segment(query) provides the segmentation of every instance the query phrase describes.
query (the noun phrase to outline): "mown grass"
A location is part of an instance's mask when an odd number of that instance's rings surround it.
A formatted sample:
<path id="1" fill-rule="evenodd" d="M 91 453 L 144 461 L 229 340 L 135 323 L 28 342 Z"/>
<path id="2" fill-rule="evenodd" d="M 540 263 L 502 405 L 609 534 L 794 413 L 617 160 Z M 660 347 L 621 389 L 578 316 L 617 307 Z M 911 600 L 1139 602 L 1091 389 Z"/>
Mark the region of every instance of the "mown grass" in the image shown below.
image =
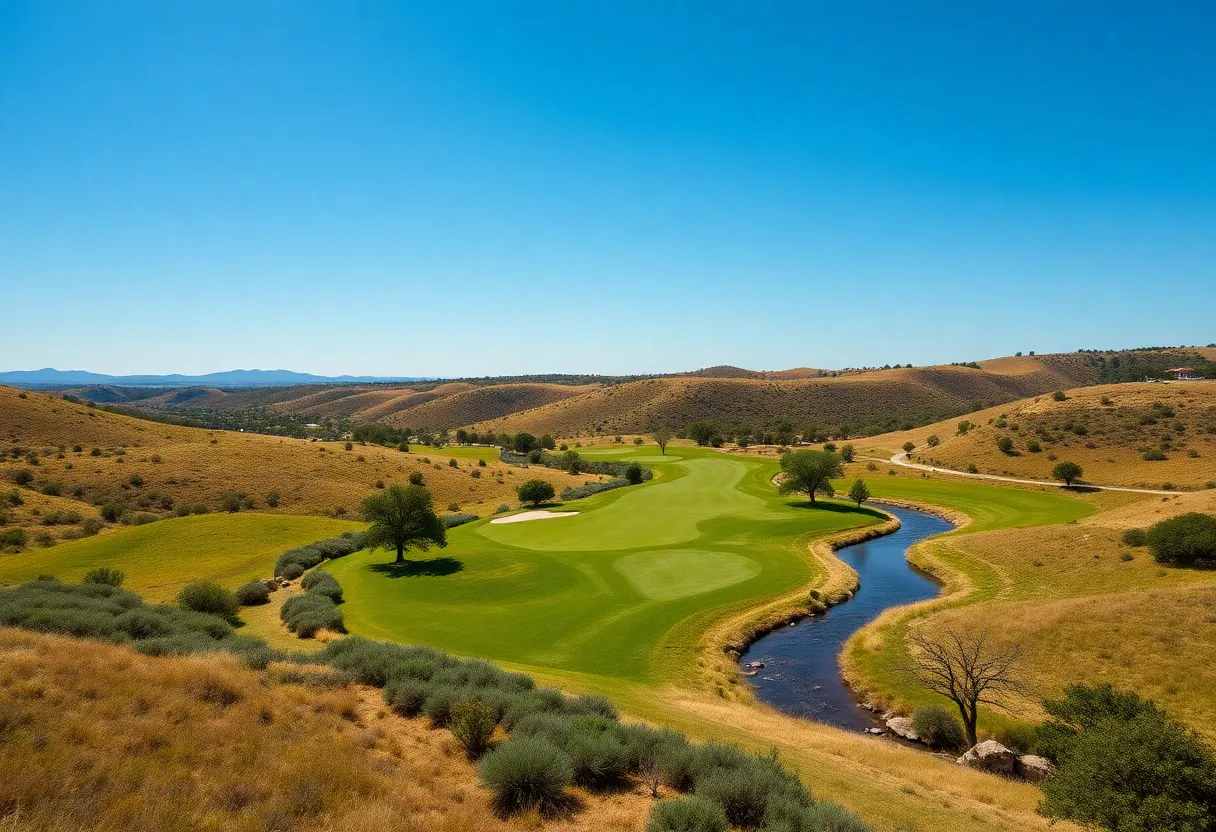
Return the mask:
<path id="1" fill-rule="evenodd" d="M 80 581 L 88 571 L 100 567 L 117 568 L 126 574 L 124 586 L 155 602 L 173 599 L 185 584 L 204 579 L 233 588 L 254 578 L 268 577 L 276 558 L 283 550 L 364 527 L 356 522 L 316 517 L 244 513 L 202 515 L 166 520 L 142 526 L 120 529 L 95 537 L 61 544 L 52 548 L 0 556 L 0 582 L 14 584 L 32 580 L 41 575 L 51 575 L 67 582 Z"/>
<path id="2" fill-rule="evenodd" d="M 772 462 L 733 458 L 703 450 L 680 448 L 680 460 L 649 462 L 659 474 L 652 482 L 579 501 L 568 506 L 580 512 L 577 517 L 506 525 L 479 522 L 450 531 L 447 549 L 417 556 L 425 565 L 400 573 L 384 566 L 386 553 L 357 553 L 328 566 L 347 592 L 346 623 L 352 632 L 399 641 L 428 643 L 462 654 L 653 682 L 678 677 L 695 661 L 696 639 L 673 646 L 663 636 L 689 617 L 774 596 L 808 582 L 815 571 L 805 547 L 805 536 L 877 522 L 879 515 L 833 502 L 812 510 L 798 500 L 779 497 L 768 481 L 776 469 Z M 621 454 L 654 457 L 654 448 L 642 447 Z M 659 580 L 663 574 L 679 574 L 677 583 Z"/>

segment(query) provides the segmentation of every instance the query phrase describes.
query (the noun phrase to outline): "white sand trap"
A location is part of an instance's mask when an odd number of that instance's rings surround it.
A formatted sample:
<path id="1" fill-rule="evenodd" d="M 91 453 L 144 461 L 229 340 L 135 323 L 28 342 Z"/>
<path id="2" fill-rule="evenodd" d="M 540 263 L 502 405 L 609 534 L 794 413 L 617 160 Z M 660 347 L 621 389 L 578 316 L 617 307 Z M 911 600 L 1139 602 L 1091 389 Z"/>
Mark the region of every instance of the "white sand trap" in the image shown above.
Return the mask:
<path id="1" fill-rule="evenodd" d="M 565 512 L 556 512 L 540 510 L 534 510 L 524 512 L 506 517 L 490 520 L 491 524 L 505 524 L 538 520 L 560 518 L 578 515 L 578 512 L 569 511 Z"/>

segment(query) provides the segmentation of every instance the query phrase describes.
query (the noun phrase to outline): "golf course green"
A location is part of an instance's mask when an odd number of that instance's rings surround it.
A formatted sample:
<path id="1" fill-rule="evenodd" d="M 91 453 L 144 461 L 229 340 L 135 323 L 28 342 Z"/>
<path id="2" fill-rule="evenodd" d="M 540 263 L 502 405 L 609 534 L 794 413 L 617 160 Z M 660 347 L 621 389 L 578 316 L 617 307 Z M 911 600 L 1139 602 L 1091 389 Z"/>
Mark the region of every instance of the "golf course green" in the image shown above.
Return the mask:
<path id="1" fill-rule="evenodd" d="M 683 446 L 666 458 L 650 448 L 591 448 L 585 453 L 597 459 L 642 460 L 657 473 L 652 482 L 565 504 L 562 510 L 579 512 L 576 516 L 506 524 L 484 520 L 451 530 L 447 548 L 414 555 L 417 560 L 403 569 L 394 568 L 386 551 L 360 552 L 326 565 L 345 589 L 344 615 L 350 631 L 371 637 L 431 644 L 460 654 L 481 656 L 520 665 L 596 675 L 651 684 L 669 680 L 695 662 L 695 639 L 703 627 L 688 626 L 690 619 L 707 623 L 717 612 L 742 608 L 811 582 L 818 566 L 808 555 L 807 544 L 814 536 L 880 521 L 877 511 L 822 499 L 814 508 L 804 498 L 779 496 L 771 481 L 779 469 L 775 461 Z M 1063 522 L 1086 515 L 1091 507 L 1067 495 L 934 480 L 872 479 L 874 494 L 958 507 L 976 519 L 968 530 Z"/>

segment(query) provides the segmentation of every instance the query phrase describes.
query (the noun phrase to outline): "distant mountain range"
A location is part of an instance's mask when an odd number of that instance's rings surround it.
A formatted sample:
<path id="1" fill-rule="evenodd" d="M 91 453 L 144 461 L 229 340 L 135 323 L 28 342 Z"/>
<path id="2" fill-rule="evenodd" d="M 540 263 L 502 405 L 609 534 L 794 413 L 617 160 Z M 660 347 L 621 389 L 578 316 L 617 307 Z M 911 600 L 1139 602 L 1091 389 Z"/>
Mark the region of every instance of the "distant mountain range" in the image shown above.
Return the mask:
<path id="1" fill-rule="evenodd" d="M 400 382 L 425 381 L 428 377 L 413 377 L 401 376 L 387 377 L 343 375 L 339 376 L 323 376 L 286 370 L 232 370 L 199 375 L 128 375 L 118 376 L 79 370 L 64 371 L 51 368 L 36 370 L 0 372 L 0 384 L 22 387 L 59 387 L 87 385 L 178 387 L 196 386 L 227 387 L 258 387 L 295 385 L 302 384 Z"/>

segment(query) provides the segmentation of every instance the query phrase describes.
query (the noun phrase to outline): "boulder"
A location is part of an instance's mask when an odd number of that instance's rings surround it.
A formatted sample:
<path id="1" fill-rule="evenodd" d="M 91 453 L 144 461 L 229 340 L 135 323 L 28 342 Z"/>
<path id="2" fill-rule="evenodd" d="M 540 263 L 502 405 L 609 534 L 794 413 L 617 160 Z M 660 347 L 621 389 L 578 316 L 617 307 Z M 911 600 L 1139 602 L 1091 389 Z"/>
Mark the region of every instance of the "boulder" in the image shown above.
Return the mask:
<path id="1" fill-rule="evenodd" d="M 279 581 L 273 578 L 271 579 L 266 579 L 261 582 L 269 591 L 273 592 L 278 590 L 279 586 Z"/>
<path id="2" fill-rule="evenodd" d="M 1012 776 L 1016 774 L 1017 756 L 1010 749 L 993 740 L 988 740 L 974 746 L 957 760 L 959 764 L 996 774 L 1007 776 Z"/>
<path id="3" fill-rule="evenodd" d="M 872 727 L 865 730 L 865 732 L 874 735 L 882 735 L 885 733 L 884 729 L 876 727 Z"/>
<path id="4" fill-rule="evenodd" d="M 1017 757 L 1017 766 L 1018 774 L 1024 779 L 1032 783 L 1040 783 L 1055 773 L 1055 768 L 1049 760 L 1040 756 L 1028 754 Z"/>
<path id="5" fill-rule="evenodd" d="M 920 737 L 913 728 L 913 722 L 911 718 L 898 716 L 887 719 L 885 723 L 889 731 L 898 736 L 911 741 L 919 741 Z"/>

